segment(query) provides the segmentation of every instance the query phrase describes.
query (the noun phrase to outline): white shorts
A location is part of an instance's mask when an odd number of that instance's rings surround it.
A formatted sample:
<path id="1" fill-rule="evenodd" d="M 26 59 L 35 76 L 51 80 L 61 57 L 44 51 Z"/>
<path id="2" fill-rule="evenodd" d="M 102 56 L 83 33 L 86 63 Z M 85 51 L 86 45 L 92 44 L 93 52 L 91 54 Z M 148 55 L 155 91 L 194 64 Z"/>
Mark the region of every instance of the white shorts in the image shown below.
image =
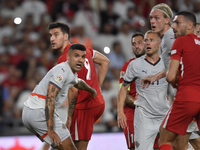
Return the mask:
<path id="1" fill-rule="evenodd" d="M 59 115 L 59 117 L 64 124 L 66 123 L 68 115 L 68 110 L 66 106 L 62 107 L 59 107 L 57 110 L 57 111 Z"/>
<path id="2" fill-rule="evenodd" d="M 196 122 L 192 121 L 189 125 L 187 131 L 189 133 L 191 133 L 192 131 L 192 133 L 189 138 L 190 140 L 200 138 L 199 134 L 198 133 L 199 130 Z"/>
<path id="3" fill-rule="evenodd" d="M 159 132 L 159 128 L 164 118 L 164 116 L 157 119 L 158 118 L 148 118 L 144 116 L 140 107 L 136 107 L 135 109 L 134 124 L 135 133 L 134 134 L 135 146 L 135 150 L 153 150 L 153 148 L 155 140 L 156 137 Z"/>
<path id="4" fill-rule="evenodd" d="M 196 131 L 199 131 L 197 124 L 195 121 L 192 121 L 189 125 L 187 129 L 187 131 L 188 133 Z"/>
<path id="5" fill-rule="evenodd" d="M 48 136 L 47 129 L 46 118 L 45 113 L 45 109 L 41 108 L 42 109 L 32 109 L 25 106 L 24 106 L 22 114 L 22 120 L 25 126 L 43 142 L 45 142 L 48 144 L 53 146 L 53 147 L 57 146 L 53 143 L 52 144 L 50 137 Z M 54 130 L 58 135 L 60 138 L 62 142 L 70 136 L 70 134 L 68 130 L 65 125 L 55 113 L 54 115 Z"/>

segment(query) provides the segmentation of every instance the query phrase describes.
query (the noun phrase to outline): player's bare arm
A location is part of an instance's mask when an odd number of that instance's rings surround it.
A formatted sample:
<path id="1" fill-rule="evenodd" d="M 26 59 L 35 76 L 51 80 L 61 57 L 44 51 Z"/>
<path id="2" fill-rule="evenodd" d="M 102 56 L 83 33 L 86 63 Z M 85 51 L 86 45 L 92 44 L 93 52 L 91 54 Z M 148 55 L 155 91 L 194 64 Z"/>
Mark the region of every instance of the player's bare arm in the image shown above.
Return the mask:
<path id="1" fill-rule="evenodd" d="M 168 71 L 166 77 L 167 81 L 175 88 L 176 88 L 178 80 L 178 78 L 177 73 L 179 68 L 180 62 L 180 61 L 175 59 L 171 59 L 170 62 Z"/>
<path id="2" fill-rule="evenodd" d="M 125 103 L 131 106 L 135 107 L 134 102 L 135 98 L 127 93 L 126 96 Z"/>
<path id="3" fill-rule="evenodd" d="M 91 93 L 91 97 L 93 98 L 97 95 L 96 90 L 88 85 L 84 80 L 80 79 L 79 79 L 78 83 L 75 85 L 73 86 L 80 90 L 85 90 Z"/>
<path id="4" fill-rule="evenodd" d="M 66 126 L 70 132 L 71 122 L 72 124 L 72 118 L 76 104 L 78 95 L 78 89 L 74 87 L 71 87 L 68 91 L 68 101 L 69 107 L 68 112 L 68 116 L 66 124 Z"/>
<path id="5" fill-rule="evenodd" d="M 126 117 L 123 111 L 124 103 L 126 98 L 126 94 L 129 86 L 131 85 L 129 84 L 128 84 L 124 82 L 123 82 L 118 95 L 118 127 L 122 126 L 120 127 L 125 128 L 127 125 L 126 121 Z"/>
<path id="6" fill-rule="evenodd" d="M 157 73 L 157 74 L 150 76 L 145 77 L 141 79 L 141 83 L 143 88 L 146 88 L 144 87 L 148 88 L 149 85 L 154 83 L 156 81 L 166 76 L 166 70 L 164 70 L 162 71 Z"/>
<path id="7" fill-rule="evenodd" d="M 110 62 L 110 61 L 107 57 L 102 54 L 98 52 L 96 52 L 95 57 L 94 56 L 93 61 L 99 65 L 98 72 L 98 78 L 99 86 L 100 88 L 104 80 L 107 73 Z"/>
<path id="8" fill-rule="evenodd" d="M 61 90 L 54 85 L 50 83 L 49 84 L 47 92 L 47 95 L 45 99 L 46 102 L 45 107 L 45 112 L 46 120 L 47 124 L 48 134 L 51 139 L 51 141 L 55 143 L 55 144 L 59 146 L 61 143 L 62 145 L 60 137 L 57 134 L 54 130 L 53 127 L 54 123 L 53 118 L 54 120 L 54 113 L 55 103 L 55 99 L 58 94 L 60 91 Z"/>

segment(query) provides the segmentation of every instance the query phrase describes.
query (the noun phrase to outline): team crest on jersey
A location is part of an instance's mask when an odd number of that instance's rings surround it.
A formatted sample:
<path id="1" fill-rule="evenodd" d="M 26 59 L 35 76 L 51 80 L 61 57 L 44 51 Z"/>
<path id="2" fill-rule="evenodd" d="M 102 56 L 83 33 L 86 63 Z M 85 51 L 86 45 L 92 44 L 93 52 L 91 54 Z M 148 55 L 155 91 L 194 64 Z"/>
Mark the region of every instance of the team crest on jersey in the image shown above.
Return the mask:
<path id="1" fill-rule="evenodd" d="M 120 78 L 124 78 L 125 74 L 124 70 L 123 72 L 122 70 L 120 73 Z"/>
<path id="2" fill-rule="evenodd" d="M 58 74 L 55 80 L 56 81 L 61 82 L 63 79 L 62 75 L 59 74 L 59 76 Z"/>

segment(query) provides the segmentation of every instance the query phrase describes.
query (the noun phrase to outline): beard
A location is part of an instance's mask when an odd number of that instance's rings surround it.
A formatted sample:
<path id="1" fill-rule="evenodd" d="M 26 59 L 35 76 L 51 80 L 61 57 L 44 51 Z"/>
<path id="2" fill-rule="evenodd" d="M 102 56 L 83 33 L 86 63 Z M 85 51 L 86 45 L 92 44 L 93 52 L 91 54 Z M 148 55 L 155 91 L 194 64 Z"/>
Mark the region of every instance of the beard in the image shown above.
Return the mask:
<path id="1" fill-rule="evenodd" d="M 138 58 L 142 56 L 145 54 L 145 50 L 144 50 L 139 54 L 134 53 L 137 59 Z"/>

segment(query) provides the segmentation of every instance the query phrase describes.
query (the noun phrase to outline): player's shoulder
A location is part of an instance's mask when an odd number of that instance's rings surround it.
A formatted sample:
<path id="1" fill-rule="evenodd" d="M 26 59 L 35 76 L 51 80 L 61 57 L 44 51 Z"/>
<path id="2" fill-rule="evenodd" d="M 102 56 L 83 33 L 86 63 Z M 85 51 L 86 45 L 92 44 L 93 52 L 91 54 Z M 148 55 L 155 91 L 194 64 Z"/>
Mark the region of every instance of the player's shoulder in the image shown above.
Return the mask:
<path id="1" fill-rule="evenodd" d="M 135 67 L 139 66 L 143 63 L 145 59 L 145 55 L 144 55 L 140 57 L 131 61 L 129 64 L 130 65 Z"/>
<path id="2" fill-rule="evenodd" d="M 174 33 L 172 28 L 171 28 L 167 30 L 164 34 L 162 38 L 162 41 L 169 42 L 167 41 L 172 41 L 172 43 L 175 39 Z"/>

